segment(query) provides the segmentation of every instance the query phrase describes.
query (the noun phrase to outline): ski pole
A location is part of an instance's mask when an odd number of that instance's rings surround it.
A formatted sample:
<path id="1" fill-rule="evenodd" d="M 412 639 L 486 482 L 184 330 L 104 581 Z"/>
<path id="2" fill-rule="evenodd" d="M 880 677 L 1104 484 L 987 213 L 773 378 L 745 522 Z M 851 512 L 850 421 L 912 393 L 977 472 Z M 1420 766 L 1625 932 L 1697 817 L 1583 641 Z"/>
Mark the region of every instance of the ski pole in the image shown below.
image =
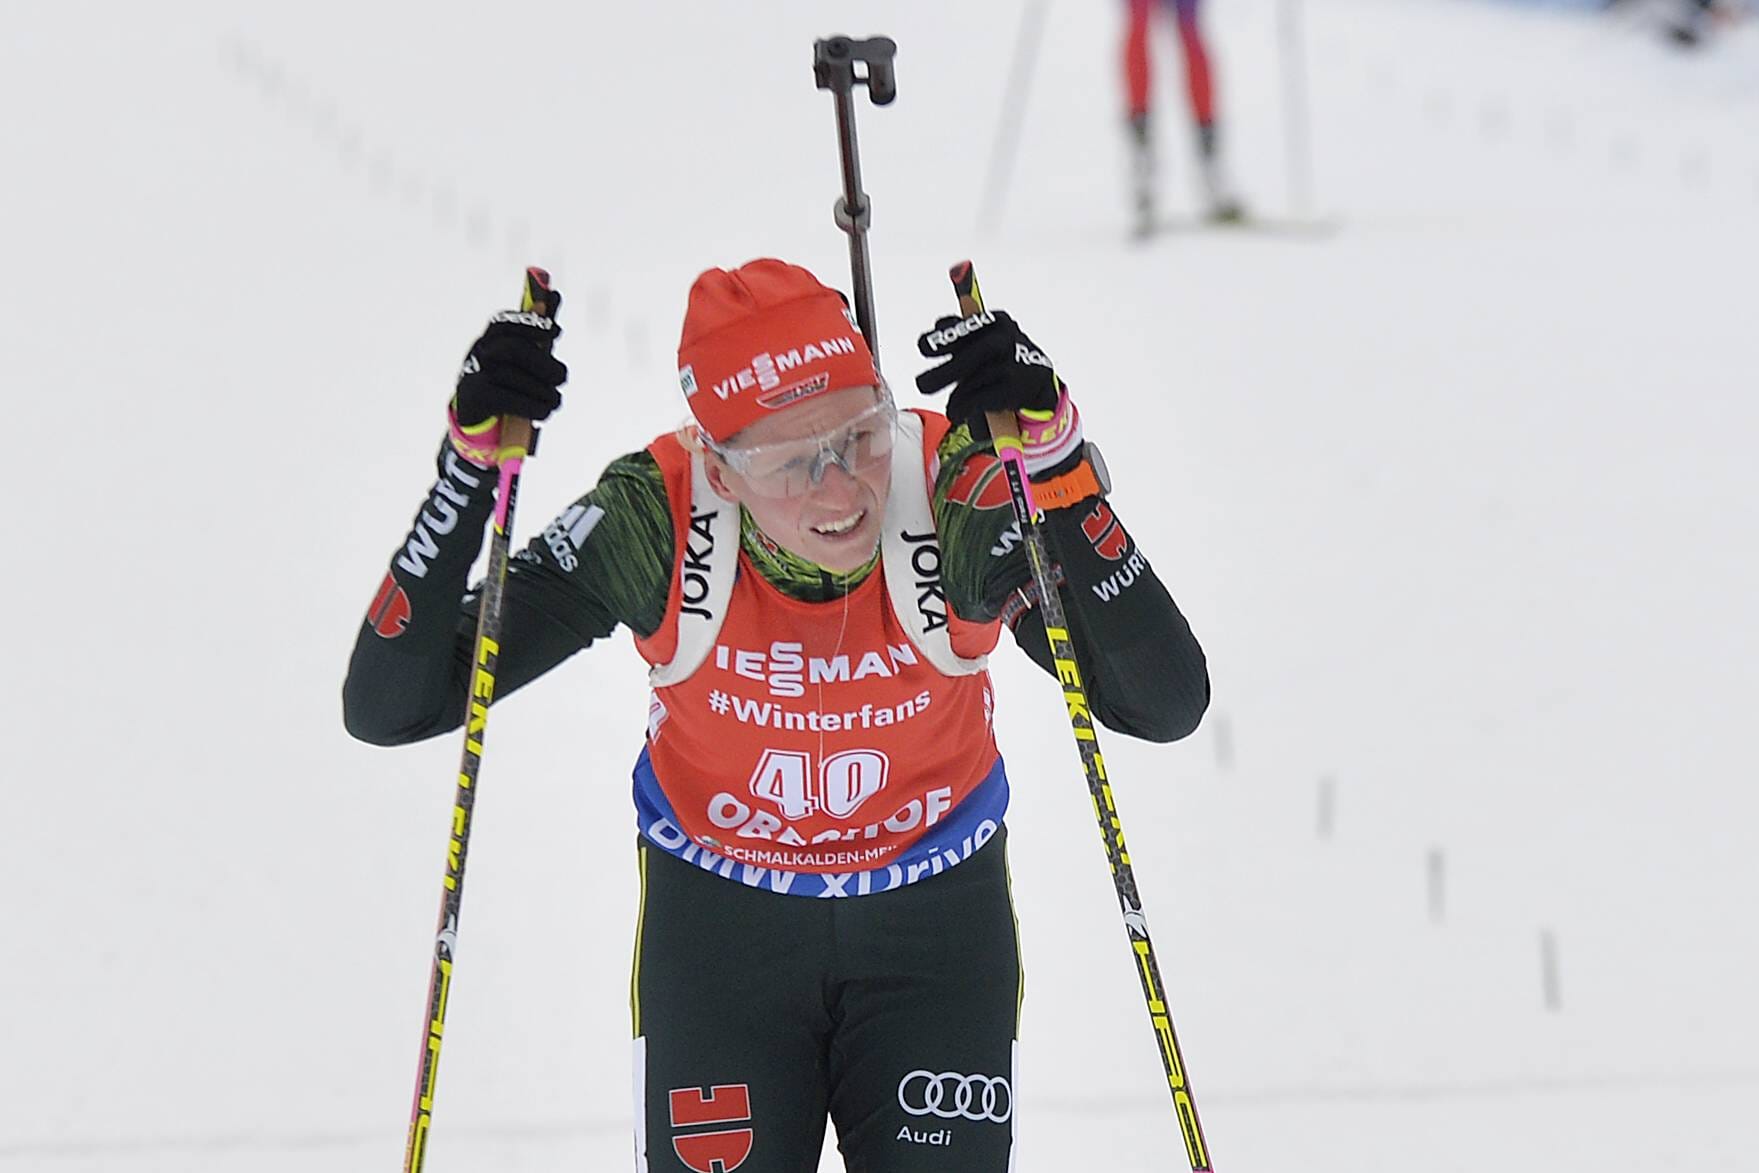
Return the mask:
<path id="1" fill-rule="evenodd" d="M 987 412 L 986 419 L 998 457 L 1002 461 L 1015 517 L 1022 533 L 1026 553 L 1040 597 L 1039 608 L 1087 782 L 1148 1009 L 1192 1173 L 1208 1173 L 1212 1166 L 1183 1057 L 1175 1034 L 1117 808 L 1114 801 L 1058 589 L 1054 581 L 1041 525 L 1043 514 L 1032 498 L 1017 420 L 1006 410 Z M 961 312 L 969 316 L 985 312 L 973 265 L 967 259 L 952 266 L 950 274 Z"/>
<path id="2" fill-rule="evenodd" d="M 1278 15 L 1279 48 L 1282 64 L 1285 158 L 1291 215 L 1308 220 L 1314 216 L 1312 151 L 1309 129 L 1309 107 L 1302 11 L 1302 0 L 1279 0 Z"/>
<path id="3" fill-rule="evenodd" d="M 978 229 L 993 232 L 999 224 L 1006 196 L 1011 189 L 1011 177 L 1025 111 L 1030 96 L 1049 0 L 1028 0 L 1022 12 L 981 198 L 979 202 Z"/>
<path id="4" fill-rule="evenodd" d="M 814 75 L 817 88 L 830 90 L 834 96 L 844 192 L 834 208 L 835 223 L 848 235 L 853 280 L 855 317 L 877 366 L 879 352 L 866 233 L 871 221 L 871 206 L 861 186 L 859 151 L 856 137 L 853 86 L 866 84 L 874 105 L 888 105 L 896 96 L 894 61 L 897 43 L 886 36 L 861 40 L 839 35 L 814 42 Z M 857 62 L 866 65 L 866 75 L 856 73 Z"/>
<path id="5" fill-rule="evenodd" d="M 497 495 L 492 536 L 475 637 L 464 742 L 455 801 L 414 1098 L 403 1168 L 405 1173 L 419 1173 L 424 1165 L 455 950 L 469 835 L 489 709 L 495 687 L 503 597 L 522 460 L 535 450 L 536 431 L 529 420 L 505 415 L 501 421 Z M 520 309 L 545 313 L 549 306 L 550 275 L 541 268 L 527 268 Z"/>

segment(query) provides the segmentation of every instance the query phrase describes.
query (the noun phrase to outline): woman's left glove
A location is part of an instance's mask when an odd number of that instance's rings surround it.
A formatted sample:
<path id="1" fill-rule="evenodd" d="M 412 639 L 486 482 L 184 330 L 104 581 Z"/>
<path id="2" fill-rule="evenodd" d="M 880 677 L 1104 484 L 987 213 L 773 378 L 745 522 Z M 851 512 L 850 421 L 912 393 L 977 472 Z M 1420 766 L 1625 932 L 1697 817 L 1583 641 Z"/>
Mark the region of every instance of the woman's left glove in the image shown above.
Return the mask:
<path id="1" fill-rule="evenodd" d="M 952 386 L 945 412 L 954 423 L 970 425 L 973 435 L 988 439 L 987 411 L 1013 411 L 1018 419 L 1028 472 L 1035 478 L 1060 466 L 1083 450 L 1080 416 L 1051 362 L 1005 311 L 985 311 L 966 318 L 944 317 L 918 339 L 919 352 L 926 358 L 947 360 L 915 377 L 918 390 L 929 396 Z"/>

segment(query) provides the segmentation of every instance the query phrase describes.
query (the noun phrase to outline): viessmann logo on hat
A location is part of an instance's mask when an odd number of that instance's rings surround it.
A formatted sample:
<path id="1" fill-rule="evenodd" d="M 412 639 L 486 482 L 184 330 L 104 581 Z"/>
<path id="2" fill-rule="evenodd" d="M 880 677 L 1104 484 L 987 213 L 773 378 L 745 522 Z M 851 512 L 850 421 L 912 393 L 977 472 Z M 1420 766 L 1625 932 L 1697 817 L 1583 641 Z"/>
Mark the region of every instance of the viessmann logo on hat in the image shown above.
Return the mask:
<path id="1" fill-rule="evenodd" d="M 767 395 L 760 396 L 758 401 L 767 407 L 777 407 L 796 398 L 822 390 L 828 383 L 828 372 L 821 372 L 810 378 L 783 388 L 783 375 L 814 363 L 822 363 L 830 356 L 852 356 L 857 354 L 855 340 L 849 335 L 834 338 L 821 339 L 779 354 L 761 352 L 753 356 L 747 365 L 715 383 L 711 389 L 723 402 L 733 395 L 755 388 L 766 392 L 795 391 L 791 398 Z M 804 386 L 816 382 L 816 387 Z"/>

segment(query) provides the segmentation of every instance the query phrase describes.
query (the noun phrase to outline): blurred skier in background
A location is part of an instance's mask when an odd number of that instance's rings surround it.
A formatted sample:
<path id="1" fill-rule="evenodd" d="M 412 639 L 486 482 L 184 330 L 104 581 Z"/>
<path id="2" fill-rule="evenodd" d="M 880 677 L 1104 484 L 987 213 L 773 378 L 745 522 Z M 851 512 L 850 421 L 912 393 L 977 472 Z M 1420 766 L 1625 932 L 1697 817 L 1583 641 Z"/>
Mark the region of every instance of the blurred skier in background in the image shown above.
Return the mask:
<path id="1" fill-rule="evenodd" d="M 1241 221 L 1245 212 L 1223 160 L 1216 116 L 1211 66 L 1198 21 L 1199 0 L 1129 0 L 1123 59 L 1126 84 L 1137 234 L 1146 235 L 1153 231 L 1156 199 L 1156 155 L 1151 120 L 1152 56 L 1149 43 L 1152 12 L 1156 7 L 1172 11 L 1183 52 L 1188 99 L 1196 134 L 1200 181 L 1208 218 L 1217 224 Z"/>
<path id="2" fill-rule="evenodd" d="M 1668 27 L 1668 35 L 1681 46 L 1694 47 L 1701 43 L 1710 29 L 1713 17 L 1718 11 L 1716 0 L 1679 0 L 1678 9 Z"/>
<path id="3" fill-rule="evenodd" d="M 677 362 L 691 422 L 618 459 L 509 564 L 493 696 L 496 703 L 624 626 L 651 669 L 645 736 L 632 774 L 641 890 L 632 987 L 638 1169 L 645 1173 L 792 1173 L 817 1169 L 828 1117 L 850 1170 L 895 1173 L 1002 1173 L 1014 1167 L 1014 1057 L 1023 978 L 1005 855 L 1009 782 L 994 736 L 988 657 L 1004 631 L 1053 679 L 1072 679 L 1067 661 L 1052 662 L 1038 596 L 985 419 L 990 410 L 1015 414 L 1024 432 L 1025 462 L 1061 580 L 1092 716 L 1112 730 L 1156 742 L 1181 738 L 1196 728 L 1210 697 L 1205 657 L 1183 616 L 1108 501 L 1109 483 L 1068 391 L 1046 355 L 1003 310 L 940 320 L 917 343 L 932 366 L 915 380 L 923 394 L 947 393 L 945 411 L 899 410 L 841 296 L 799 266 L 766 258 L 701 274 L 690 291 Z M 542 313 L 508 311 L 494 318 L 460 371 L 431 487 L 358 633 L 343 693 L 347 729 L 372 744 L 407 744 L 459 727 L 472 703 L 473 633 L 481 595 L 467 583 L 492 511 L 501 417 L 550 418 L 568 370 L 552 353 L 558 293 Z M 564 775 L 591 790 L 593 819 L 628 819 L 605 747 L 572 731 Z M 631 392 L 595 373 L 581 424 L 609 428 Z M 600 874 L 621 860 L 597 860 L 586 890 L 561 901 L 599 899 Z M 630 679 L 628 713 L 641 730 L 638 682 Z"/>
<path id="4" fill-rule="evenodd" d="M 1703 44 L 1717 27 L 1733 24 L 1743 15 L 1744 5 L 1738 0 L 1606 0 L 1605 6 L 1607 10 L 1633 13 L 1639 19 L 1654 22 L 1665 37 L 1676 45 L 1693 49 Z"/>

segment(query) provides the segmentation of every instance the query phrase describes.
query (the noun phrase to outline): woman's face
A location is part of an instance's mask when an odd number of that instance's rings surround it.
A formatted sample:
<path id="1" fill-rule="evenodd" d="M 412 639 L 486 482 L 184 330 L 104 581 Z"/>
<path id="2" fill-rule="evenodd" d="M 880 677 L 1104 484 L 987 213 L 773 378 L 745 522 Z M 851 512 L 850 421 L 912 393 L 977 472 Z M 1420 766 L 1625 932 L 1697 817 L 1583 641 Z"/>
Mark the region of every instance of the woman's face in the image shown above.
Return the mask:
<path id="1" fill-rule="evenodd" d="M 890 481 L 892 416 L 883 392 L 866 386 L 827 393 L 745 428 L 722 446 L 728 456 L 708 450 L 708 480 L 721 497 L 745 506 L 765 535 L 791 552 L 836 573 L 856 570 L 868 562 L 877 548 Z M 800 492 L 784 494 L 783 483 L 790 480 Z M 843 464 L 831 458 L 825 448 L 846 458 Z M 884 438 L 867 432 L 884 427 Z M 830 436 L 821 449 L 814 440 Z M 876 403 L 887 409 L 875 417 Z"/>

